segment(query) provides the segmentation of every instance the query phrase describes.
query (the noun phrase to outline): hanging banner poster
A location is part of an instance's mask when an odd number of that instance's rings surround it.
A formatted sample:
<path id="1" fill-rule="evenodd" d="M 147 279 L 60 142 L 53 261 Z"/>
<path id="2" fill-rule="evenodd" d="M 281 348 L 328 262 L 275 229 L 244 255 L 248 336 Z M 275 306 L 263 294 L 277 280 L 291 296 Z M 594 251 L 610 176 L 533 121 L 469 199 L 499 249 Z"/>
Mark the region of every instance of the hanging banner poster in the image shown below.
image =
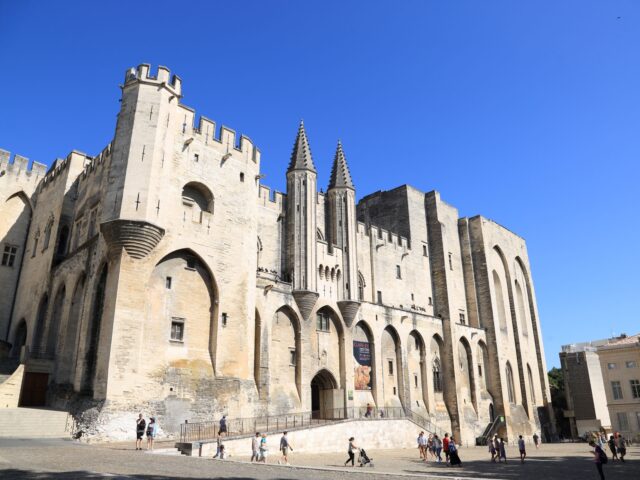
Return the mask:
<path id="1" fill-rule="evenodd" d="M 371 362 L 372 362 L 370 346 L 369 342 L 355 341 L 353 343 L 353 352 L 355 363 L 355 390 L 372 390 L 371 373 Z"/>

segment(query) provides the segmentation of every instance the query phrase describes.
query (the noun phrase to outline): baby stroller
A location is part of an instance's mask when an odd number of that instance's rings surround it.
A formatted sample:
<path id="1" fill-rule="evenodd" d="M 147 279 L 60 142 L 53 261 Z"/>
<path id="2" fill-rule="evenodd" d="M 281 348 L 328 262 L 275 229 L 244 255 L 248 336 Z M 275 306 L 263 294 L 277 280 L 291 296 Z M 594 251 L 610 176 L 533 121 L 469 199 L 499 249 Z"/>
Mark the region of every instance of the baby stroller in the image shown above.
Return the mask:
<path id="1" fill-rule="evenodd" d="M 365 450 L 361 448 L 359 451 L 359 457 L 358 462 L 361 468 L 362 467 L 366 465 L 373 467 L 372 459 L 368 457 Z"/>

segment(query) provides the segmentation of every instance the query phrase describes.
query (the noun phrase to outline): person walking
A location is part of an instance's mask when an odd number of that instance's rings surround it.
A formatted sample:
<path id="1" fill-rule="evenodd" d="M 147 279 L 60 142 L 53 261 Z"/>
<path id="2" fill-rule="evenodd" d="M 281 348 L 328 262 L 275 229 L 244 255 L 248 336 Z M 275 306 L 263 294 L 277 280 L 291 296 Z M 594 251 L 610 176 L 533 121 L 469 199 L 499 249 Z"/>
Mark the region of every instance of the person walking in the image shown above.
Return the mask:
<path id="1" fill-rule="evenodd" d="M 142 450 L 142 440 L 145 433 L 146 427 L 146 422 L 143 416 L 141 412 L 136 422 L 136 450 Z"/>
<path id="2" fill-rule="evenodd" d="M 455 437 L 452 435 L 449 442 L 449 450 L 450 466 L 457 466 L 462 467 L 462 463 L 459 456 L 458 452 L 458 448 L 455 441 Z"/>
<path id="3" fill-rule="evenodd" d="M 624 458 L 626 454 L 626 451 L 627 441 L 624 436 L 620 434 L 618 438 L 618 442 L 617 447 L 621 462 L 625 462 Z"/>
<path id="4" fill-rule="evenodd" d="M 449 443 L 450 441 L 448 433 L 445 433 L 444 437 L 442 441 L 443 445 L 443 450 L 445 454 L 446 465 L 447 464 L 448 466 L 450 461 L 449 454 Z"/>
<path id="5" fill-rule="evenodd" d="M 373 409 L 371 405 L 368 402 L 366 408 L 365 418 L 371 418 L 372 416 Z"/>
<path id="6" fill-rule="evenodd" d="M 613 435 L 610 435 L 610 437 L 608 443 L 609 448 L 612 454 L 612 461 L 614 461 L 619 458 L 618 457 L 617 453 L 616 440 Z"/>
<path id="7" fill-rule="evenodd" d="M 434 436 L 434 446 L 435 456 L 439 464 L 442 460 L 441 456 L 442 448 L 442 442 L 436 433 Z"/>
<path id="8" fill-rule="evenodd" d="M 156 422 L 155 417 L 150 417 L 150 420 L 147 426 L 146 434 L 147 438 L 147 450 L 153 450 L 153 445 L 156 435 L 157 437 L 157 432 L 158 426 Z"/>
<path id="9" fill-rule="evenodd" d="M 418 436 L 417 439 L 417 443 L 419 454 L 420 459 L 427 461 L 426 460 L 425 444 L 424 439 L 424 432 L 421 431 Z"/>
<path id="10" fill-rule="evenodd" d="M 536 450 L 537 449 L 539 448 L 539 437 L 536 432 L 533 435 L 533 439 Z"/>
<path id="11" fill-rule="evenodd" d="M 589 453 L 592 453 L 594 457 L 594 461 L 601 480 L 606 480 L 603 472 L 603 464 L 608 462 L 608 458 L 607 458 L 606 454 L 599 444 L 592 440 L 588 443 L 594 449 Z"/>
<path id="12" fill-rule="evenodd" d="M 425 461 L 427 461 L 427 456 L 432 457 L 435 459 L 435 454 L 434 441 L 433 434 L 429 434 L 429 436 L 427 440 L 426 438 L 425 455 Z"/>
<path id="13" fill-rule="evenodd" d="M 216 454 L 212 457 L 215 458 L 220 458 L 222 449 L 222 443 L 220 434 L 218 434 L 216 440 Z"/>
<path id="14" fill-rule="evenodd" d="M 227 424 L 226 415 L 223 415 L 219 422 L 219 428 L 218 435 L 221 436 L 226 436 L 227 434 Z"/>
<path id="15" fill-rule="evenodd" d="M 287 431 L 284 431 L 282 436 L 280 440 L 280 450 L 282 453 L 282 460 L 284 461 L 285 465 L 289 465 L 288 458 L 288 456 L 289 450 L 293 451 L 293 449 L 290 444 L 287 437 Z M 279 461 L 279 465 L 281 463 L 280 459 Z"/>
<path id="16" fill-rule="evenodd" d="M 350 437 L 349 440 L 348 448 L 348 452 L 349 458 L 345 461 L 344 466 L 347 466 L 348 463 L 351 462 L 353 468 L 355 465 L 355 453 L 358 449 L 358 447 L 356 446 L 354 437 Z"/>
<path id="17" fill-rule="evenodd" d="M 491 462 L 494 463 L 498 457 L 494 442 L 491 438 L 488 442 L 488 450 L 491 454 Z"/>
<path id="18" fill-rule="evenodd" d="M 266 460 L 268 455 L 267 438 L 265 433 L 263 433 L 260 442 L 259 450 L 260 456 L 260 462 L 266 464 Z"/>
<path id="19" fill-rule="evenodd" d="M 524 463 L 524 461 L 526 457 L 526 453 L 525 442 L 522 435 L 519 435 L 518 444 L 519 451 L 520 455 L 521 463 Z"/>
<path id="20" fill-rule="evenodd" d="M 260 437 L 260 432 L 256 432 L 255 436 L 252 439 L 252 451 L 251 462 L 258 461 L 259 461 L 260 457 L 259 453 Z"/>
<path id="21" fill-rule="evenodd" d="M 500 438 L 499 447 L 498 452 L 499 450 L 499 463 L 503 458 L 505 465 L 507 462 L 506 451 L 506 447 L 503 438 Z"/>

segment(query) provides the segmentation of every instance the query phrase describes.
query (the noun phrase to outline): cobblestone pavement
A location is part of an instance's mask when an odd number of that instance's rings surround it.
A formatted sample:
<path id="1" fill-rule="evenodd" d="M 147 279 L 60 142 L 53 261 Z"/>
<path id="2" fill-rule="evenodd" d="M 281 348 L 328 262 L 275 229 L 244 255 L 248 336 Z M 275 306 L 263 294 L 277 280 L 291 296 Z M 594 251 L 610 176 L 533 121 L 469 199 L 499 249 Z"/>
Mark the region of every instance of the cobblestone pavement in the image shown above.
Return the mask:
<path id="1" fill-rule="evenodd" d="M 457 478 L 545 480 L 558 479 L 598 479 L 597 474 L 586 444 L 543 445 L 539 450 L 529 448 L 529 457 L 523 466 L 517 458 L 510 459 L 508 464 L 490 464 L 485 448 L 464 448 L 459 451 L 465 467 L 455 468 L 419 461 L 416 450 L 388 450 L 367 452 L 374 460 L 375 468 L 343 468 L 346 454 L 330 454 L 314 455 L 293 453 L 289 459 L 295 466 L 257 465 L 235 459 L 223 461 L 166 454 L 150 454 L 134 450 L 130 444 L 89 445 L 65 440 L 36 440 L 0 439 L 0 479 L 48 479 L 61 480 L 110 478 L 114 479 L 157 480 L 180 478 L 201 479 L 223 478 L 232 480 L 323 479 L 381 480 L 418 478 L 429 479 L 443 478 L 450 479 Z M 630 447 L 626 464 L 610 461 L 605 467 L 606 476 L 617 480 L 640 479 L 640 447 Z M 517 450 L 511 446 L 509 454 L 515 457 Z M 277 457 L 273 451 L 270 461 L 277 462 Z M 162 449 L 171 446 L 166 444 L 158 446 Z"/>

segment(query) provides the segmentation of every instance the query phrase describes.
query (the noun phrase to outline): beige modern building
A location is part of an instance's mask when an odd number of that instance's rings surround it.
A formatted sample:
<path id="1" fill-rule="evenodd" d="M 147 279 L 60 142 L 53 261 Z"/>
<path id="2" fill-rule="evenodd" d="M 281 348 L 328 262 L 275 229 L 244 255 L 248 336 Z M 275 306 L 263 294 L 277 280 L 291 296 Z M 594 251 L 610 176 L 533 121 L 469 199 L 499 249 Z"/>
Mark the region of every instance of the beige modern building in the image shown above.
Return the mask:
<path id="1" fill-rule="evenodd" d="M 353 407 L 399 408 L 418 413 L 471 444 L 497 415 L 506 415 L 505 435 L 551 434 L 550 398 L 541 333 L 527 248 L 524 239 L 485 217 L 463 218 L 434 191 L 425 193 L 407 185 L 369 195 L 356 202 L 356 191 L 342 146 L 338 144 L 327 186 L 323 194 L 304 125 L 300 125 L 286 173 L 287 193 L 276 192 L 261 184 L 260 152 L 250 139 L 203 117 L 196 122 L 195 111 L 182 103 L 182 81 L 162 66 L 153 76 L 147 64 L 126 72 L 114 138 L 95 158 L 76 152 L 54 163 L 45 175 L 42 164 L 28 168 L 25 158 L 0 156 L 0 287 L 0 330 L 8 356 L 25 364 L 20 399 L 23 405 L 49 404 L 70 409 L 88 433 L 118 438 L 130 436 L 132 415 L 140 411 L 157 416 L 164 432 L 173 433 L 181 422 L 214 419 L 225 413 L 233 417 L 315 411 L 314 415 L 331 418 Z"/>
<path id="2" fill-rule="evenodd" d="M 597 350 L 599 358 L 606 395 L 606 399 L 612 424 L 613 430 L 621 433 L 628 438 L 634 438 L 640 441 L 640 334 L 629 336 L 624 335 L 610 340 L 607 344 L 598 346 Z"/>

